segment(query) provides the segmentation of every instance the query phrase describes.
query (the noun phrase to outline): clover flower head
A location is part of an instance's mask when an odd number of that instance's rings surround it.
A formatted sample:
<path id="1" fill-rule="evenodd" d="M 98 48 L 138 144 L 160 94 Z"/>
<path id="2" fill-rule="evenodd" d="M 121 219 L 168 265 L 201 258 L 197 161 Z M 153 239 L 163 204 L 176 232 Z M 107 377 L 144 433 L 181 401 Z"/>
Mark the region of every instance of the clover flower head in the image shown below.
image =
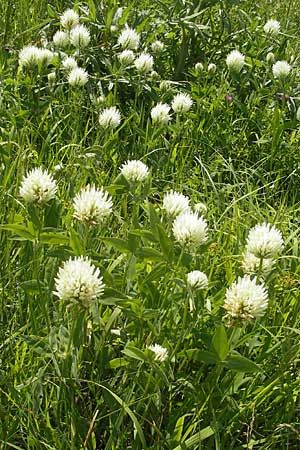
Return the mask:
<path id="1" fill-rule="evenodd" d="M 19 193 L 20 197 L 22 197 L 26 203 L 35 203 L 39 205 L 45 204 L 55 197 L 57 189 L 56 183 L 48 172 L 49 171 L 39 168 L 35 168 L 27 173 L 27 175 L 23 178 L 22 183 L 20 187 Z"/>
<path id="2" fill-rule="evenodd" d="M 68 78 L 68 82 L 71 86 L 76 87 L 81 87 L 85 85 L 88 81 L 88 73 L 83 69 L 78 67 L 74 67 L 69 73 Z"/>
<path id="3" fill-rule="evenodd" d="M 256 278 L 251 279 L 247 274 L 243 278 L 239 277 L 237 281 L 232 284 L 226 291 L 225 300 L 223 307 L 227 312 L 227 317 L 240 320 L 245 320 L 257 319 L 263 316 L 268 306 L 268 294 L 266 289 L 263 284 L 257 284 Z"/>
<path id="4" fill-rule="evenodd" d="M 121 170 L 121 174 L 130 182 L 141 182 L 145 180 L 148 176 L 149 174 L 149 170 L 147 166 L 142 161 L 136 160 L 130 160 L 128 161 L 122 165 Z"/>
<path id="5" fill-rule="evenodd" d="M 82 189 L 75 197 L 73 203 L 74 212 L 73 216 L 79 221 L 85 223 L 89 225 L 95 225 L 101 223 L 111 214 L 112 210 L 112 202 L 111 198 L 108 193 L 103 190 L 102 188 L 98 189 L 93 186 L 88 186 Z"/>
<path id="6" fill-rule="evenodd" d="M 155 354 L 154 359 L 159 362 L 161 362 L 165 361 L 168 357 L 168 353 L 167 349 L 163 347 L 158 344 L 156 344 L 148 346 L 148 349 L 152 351 Z"/>
<path id="7" fill-rule="evenodd" d="M 162 207 L 166 212 L 168 216 L 174 217 L 185 212 L 191 211 L 190 210 L 190 206 L 189 204 L 190 200 L 188 197 L 181 193 L 171 190 L 164 195 Z"/>
<path id="8" fill-rule="evenodd" d="M 175 219 L 172 227 L 174 236 L 177 242 L 179 242 L 182 246 L 186 246 L 188 249 L 192 249 L 201 245 L 207 242 L 207 223 L 203 217 L 199 217 L 197 213 L 190 212 L 186 212 L 178 215 Z"/>
<path id="9" fill-rule="evenodd" d="M 53 292 L 60 300 L 72 303 L 78 303 L 82 308 L 87 308 L 96 301 L 97 298 L 103 294 L 104 286 L 103 279 L 98 268 L 96 268 L 88 258 L 80 257 L 76 257 L 73 259 L 71 258 L 63 263 L 62 267 L 60 267 L 55 281 L 55 291 Z"/>
<path id="10" fill-rule="evenodd" d="M 119 126 L 121 122 L 121 116 L 119 111 L 117 107 L 113 106 L 111 107 L 106 108 L 100 113 L 99 118 L 99 123 L 102 128 L 107 129 L 113 129 Z"/>
<path id="11" fill-rule="evenodd" d="M 191 288 L 204 290 L 208 288 L 208 279 L 206 274 L 198 270 L 190 271 L 187 275 L 187 283 Z"/>
<path id="12" fill-rule="evenodd" d="M 282 233 L 273 226 L 268 223 L 264 223 L 262 224 L 258 224 L 250 230 L 247 240 L 246 251 L 253 254 L 258 258 L 272 258 L 276 256 L 282 252 L 283 248 L 283 240 Z"/>

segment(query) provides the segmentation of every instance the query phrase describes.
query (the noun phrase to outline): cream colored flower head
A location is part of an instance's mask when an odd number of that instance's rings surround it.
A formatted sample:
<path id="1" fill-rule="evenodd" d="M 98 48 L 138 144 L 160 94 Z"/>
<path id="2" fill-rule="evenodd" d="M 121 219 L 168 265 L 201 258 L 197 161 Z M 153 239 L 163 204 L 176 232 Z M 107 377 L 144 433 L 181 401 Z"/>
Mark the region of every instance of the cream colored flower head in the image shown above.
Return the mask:
<path id="1" fill-rule="evenodd" d="M 98 189 L 93 186 L 87 186 L 78 193 L 74 199 L 73 204 L 74 211 L 73 216 L 79 221 L 85 223 L 89 225 L 95 225 L 103 222 L 112 212 L 112 201 L 110 195 L 102 189 L 103 188 Z"/>
<path id="2" fill-rule="evenodd" d="M 268 294 L 266 289 L 263 284 L 257 284 L 256 278 L 251 279 L 247 274 L 243 278 L 239 277 L 237 281 L 232 284 L 226 291 L 225 300 L 223 307 L 227 312 L 227 317 L 240 320 L 245 320 L 258 319 L 264 315 L 268 305 Z"/>
<path id="3" fill-rule="evenodd" d="M 164 195 L 162 207 L 166 212 L 168 216 L 174 217 L 179 215 L 180 214 L 190 211 L 190 206 L 189 204 L 190 200 L 188 197 L 181 193 L 171 190 Z"/>
<path id="4" fill-rule="evenodd" d="M 283 248 L 283 240 L 282 233 L 273 226 L 268 223 L 262 223 L 264 224 L 259 224 L 254 227 L 250 229 L 249 234 L 247 239 L 246 250 L 247 253 L 251 253 L 258 258 L 272 258 L 276 256 L 282 252 Z"/>
<path id="5" fill-rule="evenodd" d="M 141 182 L 145 180 L 148 176 L 149 174 L 149 170 L 147 166 L 142 161 L 136 160 L 130 160 L 128 161 L 122 165 L 121 170 L 121 174 L 130 182 Z"/>
<path id="6" fill-rule="evenodd" d="M 73 259 L 71 258 L 63 263 L 62 267 L 60 267 L 55 281 L 55 291 L 53 292 L 60 300 L 78 304 L 84 308 L 87 308 L 96 301 L 97 298 L 103 294 L 104 286 L 103 279 L 98 268 L 96 268 L 88 258 L 80 257 L 76 257 Z"/>
<path id="7" fill-rule="evenodd" d="M 20 187 L 19 195 L 23 198 L 25 202 L 30 203 L 35 203 L 39 205 L 45 204 L 54 198 L 57 190 L 56 182 L 53 179 L 51 175 L 47 171 L 40 168 L 35 168 L 27 173 L 27 174 L 23 179 L 22 183 Z"/>
<path id="8" fill-rule="evenodd" d="M 187 249 L 192 249 L 206 243 L 208 238 L 207 233 L 207 223 L 203 217 L 199 217 L 197 213 L 190 212 L 186 212 L 181 214 L 176 217 L 173 223 L 173 233 L 176 240 L 183 246 L 187 246 Z"/>

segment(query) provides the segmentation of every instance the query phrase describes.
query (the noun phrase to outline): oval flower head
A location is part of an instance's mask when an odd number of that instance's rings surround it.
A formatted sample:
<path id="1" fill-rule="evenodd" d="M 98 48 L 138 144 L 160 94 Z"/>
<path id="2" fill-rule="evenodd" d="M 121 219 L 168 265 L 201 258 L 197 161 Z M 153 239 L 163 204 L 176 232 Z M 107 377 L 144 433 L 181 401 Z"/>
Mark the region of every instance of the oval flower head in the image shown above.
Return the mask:
<path id="1" fill-rule="evenodd" d="M 141 161 L 137 160 L 130 160 L 123 164 L 121 168 L 121 173 L 128 181 L 133 183 L 137 182 L 141 182 L 145 180 L 148 176 L 149 174 L 149 170 L 147 166 Z"/>
<path id="2" fill-rule="evenodd" d="M 53 293 L 61 300 L 73 303 L 77 303 L 84 308 L 88 308 L 91 304 L 95 302 L 98 297 L 102 295 L 105 286 L 103 282 L 103 279 L 98 268 L 95 267 L 88 258 L 80 257 L 76 257 L 73 259 L 71 258 L 63 263 L 62 267 L 60 267 L 55 281 L 55 290 Z"/>
<path id="3" fill-rule="evenodd" d="M 279 79 L 283 79 L 287 77 L 289 74 L 291 70 L 291 68 L 290 64 L 286 61 L 277 61 L 272 67 L 272 71 L 275 78 Z"/>
<path id="4" fill-rule="evenodd" d="M 87 28 L 83 25 L 78 25 L 72 29 L 70 33 L 70 41 L 73 46 L 77 48 L 84 48 L 88 46 L 90 42 L 90 34 Z"/>
<path id="5" fill-rule="evenodd" d="M 282 233 L 268 223 L 262 223 L 264 224 L 259 224 L 254 227 L 250 229 L 249 234 L 247 240 L 246 248 L 246 252 L 252 253 L 254 255 L 258 258 L 272 258 L 281 253 L 283 249 L 283 242 Z"/>
<path id="6" fill-rule="evenodd" d="M 153 123 L 159 125 L 163 126 L 168 125 L 171 119 L 171 117 L 169 113 L 171 107 L 167 104 L 165 104 L 160 103 L 151 109 L 151 116 Z"/>
<path id="7" fill-rule="evenodd" d="M 47 171 L 40 168 L 36 168 L 28 172 L 26 176 L 24 177 L 20 188 L 19 195 L 23 198 L 25 202 L 30 203 L 36 203 L 40 205 L 44 204 L 54 198 L 57 190 L 56 184 L 52 177 Z"/>
<path id="8" fill-rule="evenodd" d="M 166 212 L 168 216 L 174 217 L 185 212 L 186 212 L 190 211 L 189 198 L 181 193 L 176 192 L 172 190 L 164 195 L 162 207 Z"/>
<path id="9" fill-rule="evenodd" d="M 22 67 L 31 67 L 37 64 L 38 64 L 39 57 L 39 53 L 40 49 L 39 48 L 35 46 L 30 45 L 22 48 L 19 54 L 19 65 Z"/>
<path id="10" fill-rule="evenodd" d="M 62 68 L 68 72 L 69 72 L 73 69 L 78 68 L 78 66 L 76 60 L 72 57 L 67 57 L 62 60 Z M 77 73 L 79 72 L 74 72 Z"/>
<path id="11" fill-rule="evenodd" d="M 117 56 L 119 60 L 122 65 L 128 65 L 133 63 L 135 59 L 135 55 L 133 51 L 128 49 L 129 50 L 124 50 Z"/>
<path id="12" fill-rule="evenodd" d="M 126 27 L 121 33 L 118 39 L 118 44 L 123 48 L 127 48 L 132 50 L 136 50 L 139 46 L 140 38 L 139 34 L 133 29 L 129 27 Z"/>
<path id="13" fill-rule="evenodd" d="M 88 81 L 88 74 L 84 69 L 77 67 L 75 67 L 69 72 L 68 77 L 68 82 L 71 86 L 76 87 L 83 87 Z"/>
<path id="14" fill-rule="evenodd" d="M 191 288 L 204 290 L 208 288 L 208 279 L 205 273 L 202 272 L 198 270 L 190 271 L 187 275 L 187 283 Z"/>
<path id="15" fill-rule="evenodd" d="M 252 279 L 247 275 L 242 278 L 240 276 L 237 281 L 233 283 L 231 287 L 227 288 L 223 307 L 227 312 L 227 316 L 233 319 L 246 320 L 257 319 L 263 316 L 268 306 L 268 294 L 263 284 L 256 284 L 256 278 Z"/>
<path id="16" fill-rule="evenodd" d="M 147 53 L 143 53 L 135 60 L 134 64 L 138 72 L 143 73 L 147 73 L 152 71 L 154 63 L 154 60 L 152 56 Z"/>
<path id="17" fill-rule="evenodd" d="M 175 113 L 184 113 L 188 112 L 191 108 L 193 104 L 192 98 L 191 98 L 189 94 L 185 93 L 178 93 L 174 98 L 171 104 L 172 108 Z"/>
<path id="18" fill-rule="evenodd" d="M 186 212 L 177 216 L 174 221 L 172 226 L 174 237 L 182 246 L 186 245 L 188 249 L 192 249 L 201 245 L 205 243 L 208 239 L 207 234 L 207 222 L 201 217 L 199 217 L 197 213 L 190 212 Z"/>
<path id="19" fill-rule="evenodd" d="M 99 123 L 102 128 L 107 129 L 113 129 L 120 125 L 121 120 L 121 116 L 119 111 L 114 105 L 113 107 L 105 108 L 100 114 L 99 119 Z"/>
<path id="20" fill-rule="evenodd" d="M 281 27 L 279 22 L 277 20 L 269 19 L 264 26 L 264 31 L 265 33 L 273 36 L 277 36 L 279 34 L 280 30 Z"/>
<path id="21" fill-rule="evenodd" d="M 58 31 L 54 34 L 53 38 L 53 42 L 55 46 L 59 48 L 63 48 L 69 45 L 69 35 L 67 32 L 63 31 Z"/>
<path id="22" fill-rule="evenodd" d="M 227 55 L 226 62 L 228 69 L 232 72 L 234 72 L 239 73 L 244 65 L 245 63 L 245 57 L 242 53 L 237 50 L 233 50 Z"/>
<path id="23" fill-rule="evenodd" d="M 112 211 L 112 203 L 111 198 L 107 192 L 103 191 L 103 189 L 97 189 L 93 186 L 87 186 L 80 191 L 75 197 L 73 202 L 74 212 L 73 216 L 78 220 L 89 225 L 95 225 L 100 223 L 110 215 Z"/>
<path id="24" fill-rule="evenodd" d="M 60 22 L 63 28 L 70 30 L 79 24 L 79 15 L 72 9 L 68 9 L 64 11 L 64 12 L 60 17 Z"/>
<path id="25" fill-rule="evenodd" d="M 261 263 L 261 259 L 257 257 L 253 254 L 248 251 L 247 251 L 243 254 L 242 265 L 242 269 L 245 274 L 256 274 L 260 271 L 263 276 L 267 276 L 271 271 L 273 266 L 274 260 L 271 258 L 263 258 L 262 262 Z"/>
<path id="26" fill-rule="evenodd" d="M 155 354 L 154 357 L 155 361 L 161 362 L 165 361 L 168 357 L 168 353 L 167 349 L 163 347 L 158 344 L 154 344 L 147 347 L 150 350 Z"/>

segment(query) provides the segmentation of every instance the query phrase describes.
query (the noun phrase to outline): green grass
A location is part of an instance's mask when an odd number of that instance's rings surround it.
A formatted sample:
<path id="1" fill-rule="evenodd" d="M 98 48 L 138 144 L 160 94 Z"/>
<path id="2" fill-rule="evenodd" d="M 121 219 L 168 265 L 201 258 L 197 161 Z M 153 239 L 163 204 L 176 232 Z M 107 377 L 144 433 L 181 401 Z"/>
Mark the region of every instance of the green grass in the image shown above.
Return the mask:
<path id="1" fill-rule="evenodd" d="M 299 253 L 299 124 L 296 114 L 299 104 L 299 2 L 202 1 L 108 1 L 105 5 L 92 0 L 79 2 L 57 1 L 8 2 L 0 1 L 0 104 L 1 110 L 0 193 L 1 239 L 0 272 L 0 449 L 179 450 L 193 449 L 214 450 L 292 450 L 300 448 L 299 374 L 300 292 Z M 226 319 L 223 306 L 226 289 L 242 274 L 241 263 L 249 228 L 266 221 L 276 226 L 284 236 L 285 246 L 266 282 L 269 294 L 269 307 L 263 318 L 234 326 Z M 22 71 L 18 65 L 18 53 L 25 44 L 39 45 L 47 36 L 49 49 L 54 32 L 59 29 L 59 15 L 70 6 L 78 10 L 91 34 L 91 44 L 76 59 L 90 74 L 86 87 L 71 89 L 61 68 L 59 57 L 45 72 Z M 58 269 L 64 260 L 81 255 L 88 256 L 100 270 L 107 288 L 89 311 L 70 307 L 53 294 Z M 209 243 L 191 252 L 175 243 L 171 223 L 161 208 L 164 194 L 172 188 L 189 196 L 192 204 L 206 203 Z M 154 57 L 157 76 L 139 76 L 133 68 L 123 69 L 117 60 L 117 38 L 126 22 L 141 34 L 141 47 L 150 51 L 151 42 L 158 38 L 166 44 L 162 54 Z M 73 219 L 73 198 L 87 183 L 102 186 L 113 196 L 113 214 L 102 224 L 91 228 Z M 58 187 L 56 198 L 43 208 L 29 207 L 18 194 L 24 174 L 38 166 L 53 174 Z M 170 103 L 178 91 L 189 93 L 194 101 L 192 110 L 181 118 L 173 116 L 170 125 L 162 129 L 151 124 L 150 111 L 158 102 Z M 151 177 L 135 191 L 119 174 L 121 165 L 129 159 L 140 159 L 151 169 Z M 102 131 L 97 120 L 101 109 L 115 105 L 121 110 L 122 124 L 112 132 Z M 285 83 L 275 81 L 265 55 L 272 50 L 277 60 L 289 60 L 294 68 Z M 246 55 L 246 65 L 241 74 L 232 78 L 225 65 L 227 53 L 236 48 Z M 209 278 L 209 290 L 190 292 L 185 281 L 188 271 L 202 269 Z M 278 38 L 267 38 L 261 29 L 269 18 L 280 20 L 282 33 Z M 160 364 L 147 347 L 155 342 L 168 349 L 168 359 Z M 117 7 L 125 6 L 116 31 L 110 30 Z M 50 87 L 47 74 L 56 71 L 56 84 Z M 205 69 L 198 74 L 193 67 L 201 60 Z M 217 65 L 216 73 L 207 72 L 209 62 Z M 172 81 L 169 87 L 161 88 L 162 80 Z M 232 94 L 233 102 L 226 102 L 225 95 Z M 195 311 L 190 309 L 190 296 L 195 304 Z M 282 101 L 283 92 L 290 96 Z"/>

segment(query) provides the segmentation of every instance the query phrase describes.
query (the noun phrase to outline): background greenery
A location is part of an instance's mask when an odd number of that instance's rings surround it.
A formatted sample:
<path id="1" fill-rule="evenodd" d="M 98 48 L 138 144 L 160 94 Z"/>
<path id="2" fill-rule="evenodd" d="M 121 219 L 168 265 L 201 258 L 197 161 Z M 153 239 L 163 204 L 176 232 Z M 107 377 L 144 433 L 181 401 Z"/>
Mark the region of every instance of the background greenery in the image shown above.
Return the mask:
<path id="1" fill-rule="evenodd" d="M 0 94 L 1 103 L 0 200 L 1 230 L 0 350 L 0 449 L 6 449 L 212 449 L 300 449 L 299 375 L 299 123 L 295 115 L 299 105 L 299 1 L 174 1 L 144 0 L 124 2 L 14 1 L 0 1 Z M 268 281 L 270 304 L 263 320 L 238 328 L 227 325 L 222 307 L 226 288 L 241 274 L 240 262 L 249 228 L 266 220 L 281 229 L 287 245 Z M 71 90 L 58 67 L 56 87 L 49 87 L 46 73 L 37 78 L 22 73 L 18 67 L 18 51 L 28 43 L 38 44 L 59 29 L 59 15 L 69 6 L 79 10 L 92 35 L 91 46 L 78 59 L 91 75 L 86 88 Z M 53 296 L 54 279 L 63 259 L 82 254 L 90 256 L 102 272 L 107 288 L 98 308 L 89 316 L 68 309 Z M 164 193 L 172 188 L 189 195 L 193 202 L 207 203 L 210 243 L 196 255 L 180 254 L 159 207 Z M 165 43 L 165 51 L 154 59 L 158 78 L 140 77 L 133 70 L 123 71 L 117 61 L 117 37 L 126 22 L 140 32 L 144 49 L 157 37 Z M 87 182 L 107 187 L 114 199 L 114 216 L 102 227 L 88 230 L 72 220 L 72 198 Z M 23 205 L 18 195 L 21 180 L 26 171 L 40 165 L 54 173 L 59 187 L 57 198 L 40 213 L 43 231 L 35 214 Z M 194 102 L 192 111 L 179 120 L 174 117 L 166 130 L 156 129 L 150 122 L 150 110 L 158 101 L 170 102 L 177 91 L 190 92 Z M 117 178 L 121 164 L 128 159 L 141 159 L 152 169 L 152 181 L 137 195 L 133 195 L 125 182 Z M 207 273 L 211 288 L 202 296 L 197 293 L 195 313 L 188 310 L 188 294 L 184 280 L 187 272 L 199 268 Z M 105 133 L 99 129 L 98 116 L 104 106 L 118 105 L 123 121 L 117 132 Z M 271 50 L 277 59 L 292 61 L 293 73 L 285 85 L 275 81 L 265 56 Z M 235 47 L 246 55 L 247 66 L 235 80 L 226 71 L 225 56 Z M 168 348 L 169 360 L 159 365 L 145 347 L 155 342 Z M 280 21 L 282 32 L 278 39 L 266 38 L 261 28 L 270 17 Z M 116 32 L 110 30 L 117 7 L 125 7 Z M 198 74 L 193 66 L 201 60 L 205 70 Z M 217 65 L 216 73 L 207 72 L 207 65 L 212 62 Z M 167 89 L 161 89 L 161 80 L 173 81 Z M 231 93 L 234 102 L 227 102 L 224 96 Z M 104 94 L 104 105 L 97 98 Z M 211 310 L 204 306 L 208 300 Z"/>

